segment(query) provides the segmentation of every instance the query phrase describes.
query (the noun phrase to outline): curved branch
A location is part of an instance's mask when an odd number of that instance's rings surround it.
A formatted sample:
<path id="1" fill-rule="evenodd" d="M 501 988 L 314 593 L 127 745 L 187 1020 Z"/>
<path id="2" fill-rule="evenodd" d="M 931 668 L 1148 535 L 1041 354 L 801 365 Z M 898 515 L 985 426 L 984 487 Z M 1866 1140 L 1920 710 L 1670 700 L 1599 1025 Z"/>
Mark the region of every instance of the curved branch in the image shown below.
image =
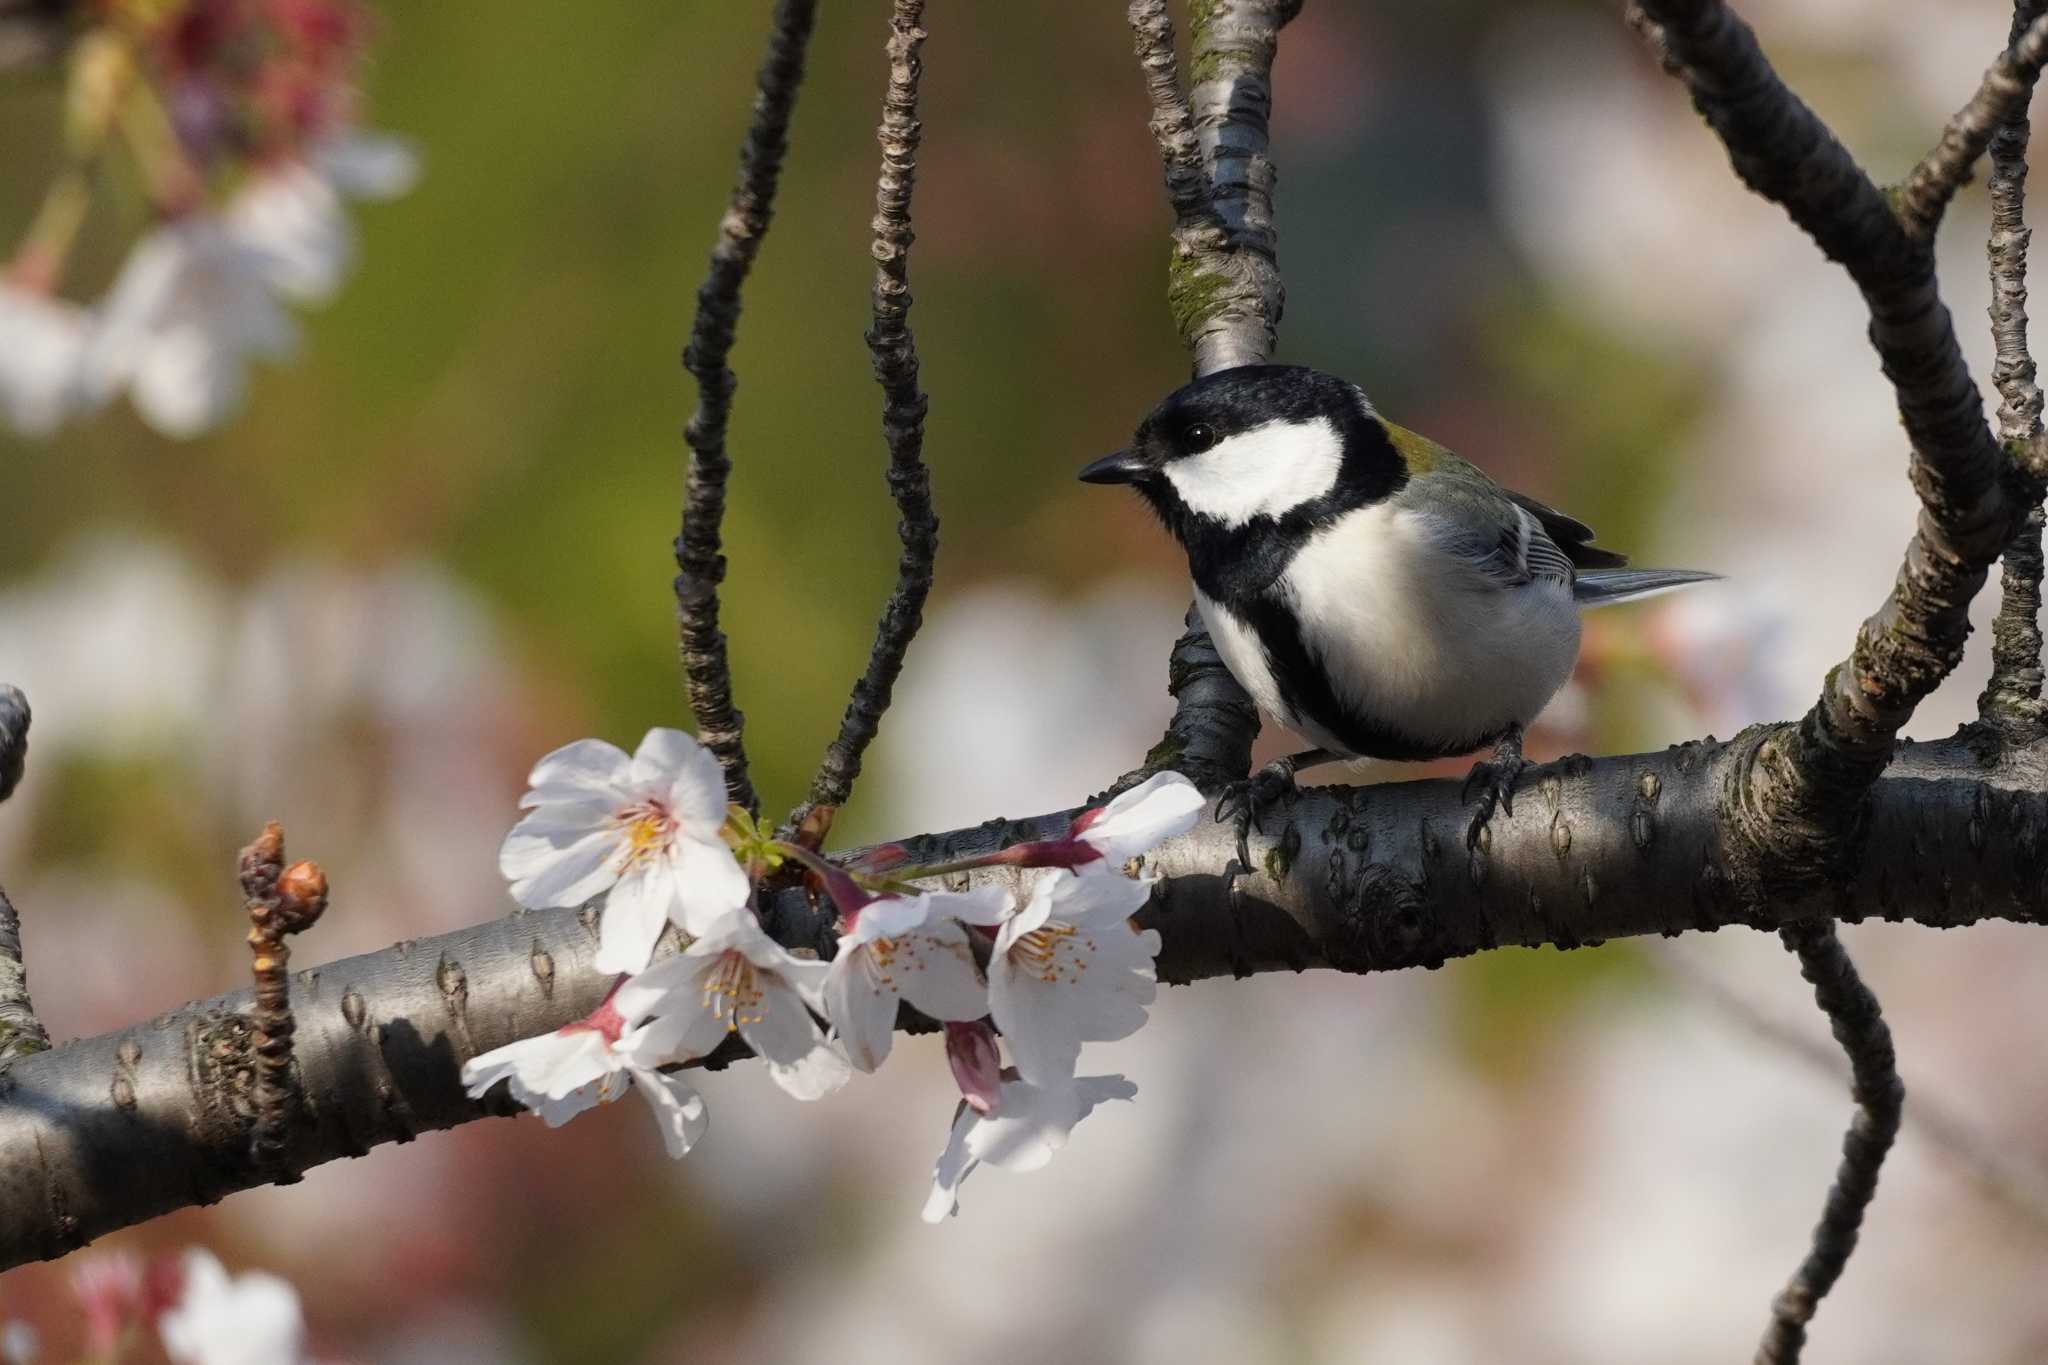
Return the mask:
<path id="1" fill-rule="evenodd" d="M 913 234 L 910 210 L 921 127 L 917 114 L 921 64 L 923 0 L 895 0 L 889 45 L 890 72 L 878 136 L 882 149 L 872 252 L 877 264 L 873 295 L 873 324 L 866 337 L 884 396 L 883 430 L 889 454 L 887 481 L 900 516 L 897 580 L 879 618 L 869 660 L 853 690 L 838 733 L 826 750 L 805 804 L 792 813 L 787 827 L 799 827 L 814 808 L 840 806 L 860 773 L 864 750 L 876 734 L 909 647 L 922 622 L 922 610 L 932 584 L 939 534 L 928 469 L 921 458 L 928 399 L 919 388 L 919 361 L 907 317 L 912 303 L 907 269 Z"/>
<path id="2" fill-rule="evenodd" d="M 725 442 L 736 378 L 726 363 L 737 331 L 741 288 L 768 231 L 795 102 L 804 76 L 805 53 L 815 22 L 816 0 L 779 0 L 767 53 L 760 71 L 753 120 L 742 148 L 738 180 L 718 233 L 683 361 L 699 385 L 699 403 L 684 432 L 693 456 L 687 478 L 681 530 L 674 547 L 678 573 L 675 580 L 681 654 L 699 739 L 717 756 L 724 771 L 729 799 L 757 813 L 758 800 L 749 775 L 743 739 L 744 716 L 734 706 L 725 637 L 719 625 L 719 587 L 727 571 L 720 537 L 730 465 Z"/>
<path id="3" fill-rule="evenodd" d="M 2048 745 L 1974 747 L 1968 738 L 1908 745 L 1871 794 L 1869 857 L 1837 886 L 1783 897 L 1732 854 L 1722 827 L 1733 777 L 1770 731 L 1752 731 L 1733 740 L 1604 759 L 1572 758 L 1531 771 L 1513 817 L 1497 818 L 1473 851 L 1459 837 L 1470 815 L 1453 780 L 1309 789 L 1253 843 L 1255 872 L 1227 879 L 1235 831 L 1209 822 L 1154 852 L 1145 869 L 1166 879 L 1140 919 L 1163 934 L 1159 976 L 1168 983 L 1319 966 L 1356 973 L 1427 965 L 1507 945 L 1576 946 L 1617 937 L 1814 919 L 1882 917 L 1948 927 L 1988 917 L 2048 921 Z M 0 1267 L 60 1255 L 107 1231 L 277 1178 L 251 1160 L 251 995 L 246 991 L 184 1006 L 149 1022 L 19 1060 L 0 1080 Z M 283 1137 L 286 1173 L 511 1109 L 507 1100 L 470 1101 L 458 1078 L 466 1058 L 587 1015 L 611 983 L 592 967 L 597 917 L 587 910 L 528 913 L 301 972 L 292 981 L 303 1104 Z M 1071 811 L 904 840 L 911 861 L 934 864 L 1065 830 Z M 784 943 L 830 954 L 833 923 L 793 890 L 766 899 L 766 925 Z M 1030 873 L 996 867 L 975 877 L 1020 880 Z"/>
<path id="4" fill-rule="evenodd" d="M 1896 1137 L 1902 1116 L 1904 1088 L 1897 1071 L 1894 1046 L 1876 998 L 1862 981 L 1831 922 L 1808 922 L 1787 926 L 1779 932 L 1787 947 L 1799 955 L 1803 972 L 1852 1065 L 1851 1093 L 1858 1110 L 1843 1141 L 1843 1156 L 1809 1252 L 1773 1304 L 1773 1316 L 1755 1358 L 1758 1365 L 1797 1365 L 1816 1306 L 1838 1279 L 1856 1245 L 1864 1215 L 1875 1193 L 1881 1166 Z"/>

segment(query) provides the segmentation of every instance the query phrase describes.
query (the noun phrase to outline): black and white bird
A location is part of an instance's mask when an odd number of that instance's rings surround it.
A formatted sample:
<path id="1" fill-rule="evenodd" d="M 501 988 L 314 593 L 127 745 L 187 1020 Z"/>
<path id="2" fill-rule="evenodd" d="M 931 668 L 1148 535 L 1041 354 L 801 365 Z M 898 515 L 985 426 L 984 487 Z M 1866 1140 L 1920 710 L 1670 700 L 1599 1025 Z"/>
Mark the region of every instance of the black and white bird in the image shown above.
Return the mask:
<path id="1" fill-rule="evenodd" d="M 1623 601 L 1718 577 L 1698 571 L 1623 568 L 1625 556 L 1593 545 L 1590 527 L 1534 499 L 1509 491 L 1446 448 L 1383 419 L 1358 386 L 1306 367 L 1262 365 L 1215 372 L 1168 395 L 1140 424 L 1130 447 L 1091 463 L 1079 475 L 1088 482 L 1132 485 L 1186 550 L 1201 615 L 1228 669 L 1267 715 L 1319 747 L 1273 763 L 1233 794 L 1241 840 L 1263 805 L 1291 789 L 1296 769 L 1345 757 L 1430 760 L 1495 746 L 1494 758 L 1476 765 L 1466 795 L 1479 801 L 1468 835 L 1475 843 L 1498 803 L 1511 817 L 1523 732 L 1571 675 L 1580 644 L 1580 608 Z"/>

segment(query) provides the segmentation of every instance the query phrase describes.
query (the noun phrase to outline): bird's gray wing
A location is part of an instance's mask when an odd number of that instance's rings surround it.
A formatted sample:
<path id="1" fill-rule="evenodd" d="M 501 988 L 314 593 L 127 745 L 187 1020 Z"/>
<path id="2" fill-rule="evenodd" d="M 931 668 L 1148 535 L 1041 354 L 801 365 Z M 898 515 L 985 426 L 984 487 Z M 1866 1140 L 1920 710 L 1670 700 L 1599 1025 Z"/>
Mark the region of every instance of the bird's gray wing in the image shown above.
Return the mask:
<path id="1" fill-rule="evenodd" d="M 1469 467 L 1445 469 L 1441 464 L 1424 477 L 1412 480 L 1395 497 L 1402 509 L 1415 513 L 1438 550 L 1478 574 L 1484 581 L 1503 590 L 1546 579 L 1570 587 L 1575 572 L 1571 558 L 1552 538 L 1542 520 L 1496 484 Z"/>

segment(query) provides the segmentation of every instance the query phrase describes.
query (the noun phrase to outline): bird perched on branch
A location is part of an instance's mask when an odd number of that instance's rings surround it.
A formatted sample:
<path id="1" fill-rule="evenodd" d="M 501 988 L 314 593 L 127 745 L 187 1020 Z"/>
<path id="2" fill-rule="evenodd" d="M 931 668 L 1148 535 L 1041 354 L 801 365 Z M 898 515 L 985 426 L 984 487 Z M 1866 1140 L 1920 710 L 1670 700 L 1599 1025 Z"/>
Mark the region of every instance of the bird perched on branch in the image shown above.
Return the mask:
<path id="1" fill-rule="evenodd" d="M 1624 568 L 1623 555 L 1593 545 L 1590 527 L 1542 503 L 1506 489 L 1454 453 L 1379 416 L 1360 387 L 1310 368 L 1262 364 L 1213 373 L 1170 394 L 1140 424 L 1130 447 L 1093 462 L 1079 473 L 1084 481 L 1135 487 L 1186 550 L 1201 616 L 1230 671 L 1266 714 L 1319 746 L 1274 762 L 1230 791 L 1222 810 L 1237 812 L 1240 856 L 1261 808 L 1293 790 L 1297 769 L 1350 756 L 1423 761 L 1494 747 L 1468 779 L 1465 799 L 1478 801 L 1467 839 L 1475 844 L 1498 804 L 1511 817 L 1514 784 L 1524 767 L 1522 733 L 1570 676 L 1580 644 L 1580 608 L 1623 601 L 1718 577 L 1698 571 Z"/>

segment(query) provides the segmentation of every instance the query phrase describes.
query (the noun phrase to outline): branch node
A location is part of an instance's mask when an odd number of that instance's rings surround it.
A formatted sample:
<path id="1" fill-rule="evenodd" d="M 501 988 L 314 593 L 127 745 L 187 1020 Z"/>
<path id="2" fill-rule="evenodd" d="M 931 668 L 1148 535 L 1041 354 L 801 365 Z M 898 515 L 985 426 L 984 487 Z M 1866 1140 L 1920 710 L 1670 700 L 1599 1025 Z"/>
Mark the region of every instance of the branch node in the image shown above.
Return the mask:
<path id="1" fill-rule="evenodd" d="M 289 1125 L 302 1096 L 294 1077 L 293 1039 L 296 1026 L 289 999 L 287 936 L 311 927 L 324 913 L 328 897 L 327 877 L 317 864 L 307 861 L 284 865 L 284 837 L 281 825 L 273 820 L 239 856 L 239 878 L 251 924 L 247 940 L 251 949 L 254 998 L 249 1018 L 253 1037 L 255 1117 L 250 1149 L 251 1161 L 281 1184 L 299 1179 L 284 1163 Z"/>

